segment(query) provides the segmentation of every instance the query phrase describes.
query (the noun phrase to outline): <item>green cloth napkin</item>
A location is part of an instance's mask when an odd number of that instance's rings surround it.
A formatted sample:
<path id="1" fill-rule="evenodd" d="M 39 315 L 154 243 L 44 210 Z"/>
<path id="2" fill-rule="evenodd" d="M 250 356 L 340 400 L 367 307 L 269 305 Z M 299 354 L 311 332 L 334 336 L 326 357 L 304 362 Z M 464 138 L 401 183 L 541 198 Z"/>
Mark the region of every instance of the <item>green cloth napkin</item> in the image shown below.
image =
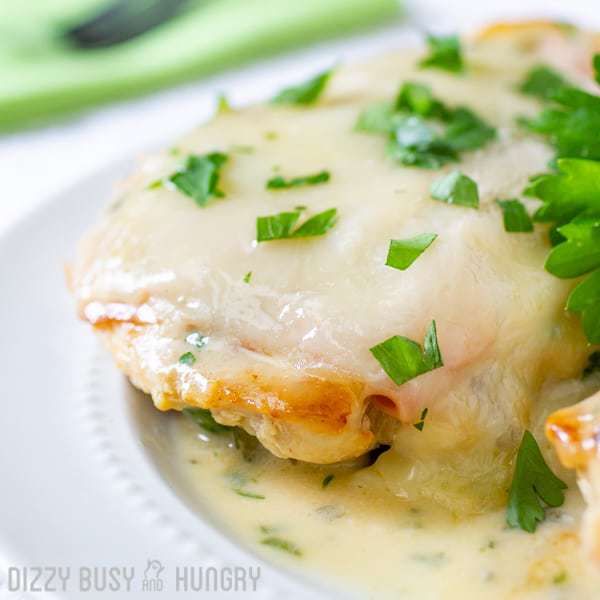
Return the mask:
<path id="1" fill-rule="evenodd" d="M 392 17 L 398 9 L 398 0 L 196 0 L 185 13 L 129 42 L 103 49 L 79 49 L 68 43 L 61 34 L 64 29 L 107 5 L 107 0 L 24 0 L 2 3 L 0 25 L 0 130 L 12 130 L 100 103 L 130 97 L 205 74 L 295 45 L 342 34 L 354 28 L 371 24 Z"/>

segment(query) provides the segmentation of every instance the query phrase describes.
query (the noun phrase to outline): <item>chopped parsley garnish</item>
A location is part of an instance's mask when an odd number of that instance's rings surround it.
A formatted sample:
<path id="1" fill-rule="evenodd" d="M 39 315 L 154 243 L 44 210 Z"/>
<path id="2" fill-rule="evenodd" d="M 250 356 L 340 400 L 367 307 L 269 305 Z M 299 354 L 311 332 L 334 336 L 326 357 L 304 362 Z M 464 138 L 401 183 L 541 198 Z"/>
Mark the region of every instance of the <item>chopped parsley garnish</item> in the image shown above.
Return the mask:
<path id="1" fill-rule="evenodd" d="M 405 270 L 430 246 L 437 237 L 436 233 L 425 233 L 406 240 L 391 240 L 385 265 L 401 270 Z"/>
<path id="2" fill-rule="evenodd" d="M 534 220 L 539 222 L 558 223 L 565 223 L 584 211 L 595 212 L 600 212 L 600 161 L 564 158 L 557 161 L 558 172 L 538 176 L 532 180 L 526 189 L 526 195 L 538 197 L 544 204 L 534 213 Z"/>
<path id="3" fill-rule="evenodd" d="M 413 424 L 416 430 L 423 431 L 424 426 L 425 422 L 425 419 L 428 413 L 428 408 L 424 408 L 422 412 L 421 413 L 420 418 L 418 422 Z"/>
<path id="4" fill-rule="evenodd" d="M 509 496 L 509 501 L 507 509 L 507 522 L 509 526 L 514 528 L 519 527 L 528 532 L 532 533 L 536 530 L 538 523 L 545 519 L 545 512 L 540 500 L 549 506 L 556 507 L 562 505 L 564 501 L 564 490 L 568 486 L 554 474 L 547 465 L 536 441 L 532 434 L 526 429 L 523 436 L 516 460 L 515 470 Z"/>
<path id="5" fill-rule="evenodd" d="M 390 133 L 394 130 L 395 126 L 401 122 L 404 118 L 403 114 L 396 111 L 390 102 L 379 102 L 369 106 L 361 112 L 355 125 L 355 130 L 370 133 Z"/>
<path id="6" fill-rule="evenodd" d="M 464 71 L 464 62 L 462 56 L 460 41 L 457 35 L 439 36 L 427 35 L 427 42 L 430 54 L 419 62 L 420 68 L 434 68 L 456 73 L 460 73 Z"/>
<path id="7" fill-rule="evenodd" d="M 333 480 L 335 476 L 334 474 L 327 474 L 322 481 L 322 488 L 326 488 Z"/>
<path id="8" fill-rule="evenodd" d="M 560 278 L 574 278 L 600 267 L 600 214 L 595 215 L 583 213 L 564 225 L 558 227 L 557 230 L 566 240 L 553 248 L 547 258 L 545 266 L 549 272 Z"/>
<path id="9" fill-rule="evenodd" d="M 200 408 L 195 408 L 187 407 L 182 410 L 182 413 L 203 429 L 211 433 L 219 434 L 231 432 L 233 428 L 221 424 L 216 421 L 209 410 Z"/>
<path id="10" fill-rule="evenodd" d="M 196 362 L 196 358 L 192 352 L 186 352 L 179 357 L 178 362 L 182 364 L 188 365 L 192 365 Z"/>
<path id="11" fill-rule="evenodd" d="M 433 199 L 453 204 L 474 208 L 479 208 L 479 201 L 478 186 L 474 180 L 458 171 L 454 171 L 433 182 L 431 186 L 431 195 Z"/>
<path id="12" fill-rule="evenodd" d="M 401 87 L 393 103 L 385 102 L 372 105 L 366 108 L 359 116 L 355 129 L 362 132 L 388 134 L 390 139 L 386 148 L 388 156 L 404 165 L 425 168 L 436 169 L 449 162 L 458 161 L 460 153 L 482 147 L 496 136 L 496 130 L 466 107 L 449 108 L 434 97 L 429 87 L 415 82 L 405 82 Z"/>
<path id="13" fill-rule="evenodd" d="M 204 207 L 211 197 L 224 197 L 224 193 L 218 188 L 221 168 L 227 160 L 227 155 L 220 153 L 212 153 L 204 155 L 189 155 L 183 169 L 172 175 L 169 179 L 182 193 L 192 198 L 198 206 Z"/>
<path id="14" fill-rule="evenodd" d="M 243 279 L 244 283 L 250 283 L 252 276 L 252 271 L 250 271 L 246 273 Z"/>
<path id="15" fill-rule="evenodd" d="M 538 65 L 529 71 L 524 81 L 520 84 L 519 89 L 522 93 L 538 97 L 544 99 L 550 99 L 554 93 L 562 87 L 567 84 L 566 80 L 558 73 L 554 70 L 544 65 Z"/>
<path id="16" fill-rule="evenodd" d="M 496 130 L 484 121 L 469 109 L 464 107 L 459 107 L 451 112 L 446 120 L 447 126 L 445 134 L 443 139 L 457 152 L 469 151 L 482 147 L 496 137 Z"/>
<path id="17" fill-rule="evenodd" d="M 582 373 L 582 378 L 586 378 L 590 376 L 594 373 L 600 370 L 600 351 L 593 351 L 588 358 L 588 362 Z"/>
<path id="18" fill-rule="evenodd" d="M 217 101 L 216 114 L 222 114 L 232 112 L 232 108 L 225 94 L 220 92 L 217 97 Z"/>
<path id="19" fill-rule="evenodd" d="M 333 72 L 332 68 L 315 76 L 302 84 L 286 88 L 279 92 L 271 101 L 274 103 L 305 105 L 312 104 L 317 101 L 324 90 Z"/>
<path id="20" fill-rule="evenodd" d="M 387 155 L 392 159 L 404 165 L 432 169 L 437 169 L 449 162 L 458 161 L 458 154 L 447 141 L 441 137 L 421 118 L 417 116 L 408 116 L 398 123 L 390 138 L 386 150 Z"/>
<path id="21" fill-rule="evenodd" d="M 265 499 L 265 495 L 259 494 L 252 492 L 239 488 L 232 488 L 235 493 L 243 497 L 252 499 L 263 500 Z"/>
<path id="22" fill-rule="evenodd" d="M 442 356 L 438 345 L 435 321 L 432 322 L 425 336 L 423 349 L 417 342 L 403 336 L 396 335 L 371 348 L 370 351 L 390 378 L 398 385 L 402 384 L 420 375 L 443 366 Z"/>
<path id="23" fill-rule="evenodd" d="M 451 116 L 451 111 L 441 102 L 434 97 L 429 87 L 423 84 L 408 81 L 402 84 L 395 100 L 393 110 L 397 112 L 405 112 L 427 118 L 436 118 L 442 120 L 446 120 Z"/>
<path id="24" fill-rule="evenodd" d="M 600 159 L 600 140 L 596 132 L 600 129 L 600 98 L 570 84 L 550 68 L 543 66 L 538 66 L 531 71 L 521 86 L 522 92 L 535 95 L 551 104 L 533 119 L 525 118 L 520 119 L 521 123 L 532 131 L 547 136 L 555 149 L 557 157 L 563 157 Z"/>
<path id="25" fill-rule="evenodd" d="M 568 298 L 566 307 L 569 311 L 581 313 L 581 318 L 583 329 L 590 344 L 600 344 L 600 269 L 596 269 L 595 271 L 575 287 Z"/>
<path id="26" fill-rule="evenodd" d="M 498 205 L 502 208 L 503 214 L 504 229 L 508 232 L 533 232 L 533 223 L 524 205 L 517 199 L 508 199 L 506 200 L 497 200 Z"/>
<path id="27" fill-rule="evenodd" d="M 322 171 L 312 175 L 302 176 L 286 179 L 282 176 L 278 175 L 268 180 L 266 184 L 266 189 L 274 190 L 287 189 L 307 185 L 316 185 L 322 183 L 328 182 L 330 178 L 330 174 L 329 171 Z"/>
<path id="28" fill-rule="evenodd" d="M 198 332 L 192 332 L 186 336 L 185 341 L 189 344 L 199 349 L 203 348 L 208 342 L 210 338 L 207 336 L 203 335 Z"/>
<path id="29" fill-rule="evenodd" d="M 295 556 L 302 556 L 302 552 L 298 546 L 292 542 L 279 537 L 271 536 L 262 539 L 260 543 L 283 551 Z"/>
<path id="30" fill-rule="evenodd" d="M 300 211 L 288 212 L 283 212 L 272 216 L 258 217 L 256 224 L 258 242 L 318 236 L 323 235 L 334 226 L 337 220 L 337 209 L 333 208 L 317 214 L 307 220 L 297 228 L 293 230 L 300 216 Z"/>

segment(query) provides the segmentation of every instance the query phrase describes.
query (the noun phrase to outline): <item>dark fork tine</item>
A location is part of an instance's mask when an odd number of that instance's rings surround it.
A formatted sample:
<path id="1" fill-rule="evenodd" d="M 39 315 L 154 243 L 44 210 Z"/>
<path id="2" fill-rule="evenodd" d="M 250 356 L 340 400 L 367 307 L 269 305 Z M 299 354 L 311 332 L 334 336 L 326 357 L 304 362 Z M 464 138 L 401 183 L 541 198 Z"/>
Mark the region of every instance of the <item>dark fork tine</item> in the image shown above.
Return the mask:
<path id="1" fill-rule="evenodd" d="M 162 24 L 178 14 L 189 0 L 117 0 L 105 10 L 88 20 L 70 28 L 63 33 L 71 42 L 81 48 L 100 48 L 122 43 L 138 36 Z"/>

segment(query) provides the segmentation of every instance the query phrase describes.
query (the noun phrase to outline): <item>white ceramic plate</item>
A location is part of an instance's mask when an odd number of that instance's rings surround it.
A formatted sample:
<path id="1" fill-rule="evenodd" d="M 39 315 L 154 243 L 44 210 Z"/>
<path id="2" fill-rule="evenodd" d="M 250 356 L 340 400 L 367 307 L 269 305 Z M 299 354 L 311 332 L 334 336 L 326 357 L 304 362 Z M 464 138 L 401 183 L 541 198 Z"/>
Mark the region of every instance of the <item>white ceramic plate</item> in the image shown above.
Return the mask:
<path id="1" fill-rule="evenodd" d="M 327 595 L 326 591 L 277 571 L 237 545 L 227 534 L 226 524 L 215 523 L 208 512 L 187 498 L 171 467 L 164 432 L 169 415 L 158 413 L 148 398 L 132 388 L 97 341 L 89 327 L 76 319 L 74 303 L 67 292 L 63 268 L 82 232 L 93 223 L 110 194 L 112 185 L 133 168 L 130 162 L 120 162 L 86 179 L 20 222 L 0 239 L 0 387 L 2 394 L 0 437 L 0 599 L 29 597 L 21 580 L 19 593 L 8 593 L 9 582 L 15 588 L 15 567 L 28 567 L 30 577 L 36 573 L 30 567 L 70 567 L 67 591 L 55 594 L 61 598 L 81 598 L 79 568 L 118 567 L 136 568 L 131 592 L 121 597 L 145 598 L 144 575 L 148 560 L 159 560 L 164 568 L 161 578 L 171 597 L 188 597 L 182 592 L 175 594 L 175 568 L 185 566 L 262 568 L 255 598 L 315 598 Z M 90 591 L 84 597 L 107 598 L 107 592 Z M 50 574 L 47 570 L 35 585 L 41 586 Z M 242 597 L 243 593 L 228 592 L 226 597 Z"/>

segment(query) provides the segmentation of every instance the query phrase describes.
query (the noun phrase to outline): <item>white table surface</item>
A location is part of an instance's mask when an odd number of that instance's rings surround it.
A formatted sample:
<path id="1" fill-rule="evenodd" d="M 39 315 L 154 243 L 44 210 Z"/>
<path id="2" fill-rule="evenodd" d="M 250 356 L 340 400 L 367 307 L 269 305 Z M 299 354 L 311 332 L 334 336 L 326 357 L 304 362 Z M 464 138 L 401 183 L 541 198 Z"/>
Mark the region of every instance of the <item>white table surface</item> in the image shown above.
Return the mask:
<path id="1" fill-rule="evenodd" d="M 386 26 L 342 40 L 322 43 L 309 48 L 251 64 L 222 74 L 134 100 L 115 104 L 78 115 L 49 126 L 0 137 L 0 180 L 3 186 L 0 201 L 0 233 L 40 203 L 70 186 L 75 181 L 114 160 L 142 153 L 146 149 L 175 139 L 211 114 L 216 94 L 223 91 L 233 104 L 242 104 L 266 97 L 283 84 L 298 80 L 334 63 L 372 54 L 405 44 L 408 37 L 416 39 L 415 30 L 444 31 L 467 31 L 497 19 L 538 18 L 542 16 L 570 21 L 600 30 L 600 13 L 594 0 L 505 0 L 501 3 L 487 0 L 405 0 L 406 16 Z M 235 89 L 239 84 L 247 90 L 242 97 Z"/>

